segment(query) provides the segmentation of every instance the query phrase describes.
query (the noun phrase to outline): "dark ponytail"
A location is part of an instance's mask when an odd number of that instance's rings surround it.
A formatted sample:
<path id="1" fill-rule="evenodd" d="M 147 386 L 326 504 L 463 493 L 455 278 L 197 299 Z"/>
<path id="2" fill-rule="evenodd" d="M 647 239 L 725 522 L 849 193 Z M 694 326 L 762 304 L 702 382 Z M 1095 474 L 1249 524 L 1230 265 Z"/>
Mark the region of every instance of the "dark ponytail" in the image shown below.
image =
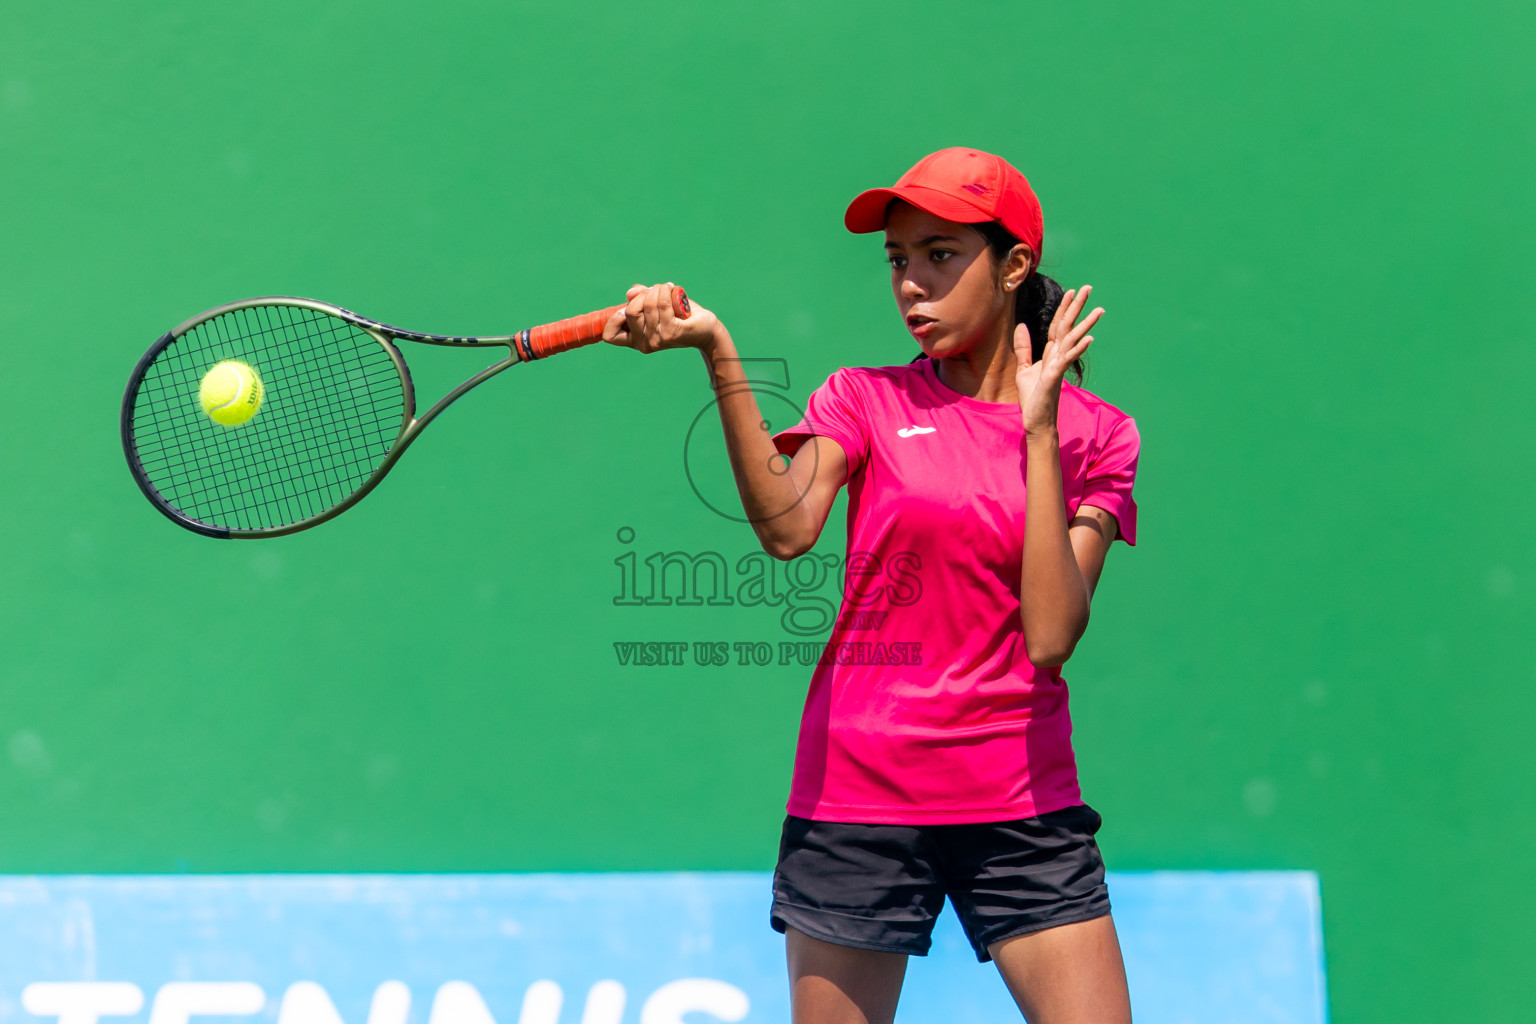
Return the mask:
<path id="1" fill-rule="evenodd" d="M 1027 326 L 1031 339 L 1031 360 L 1041 360 L 1048 335 L 1049 327 L 1064 296 L 1064 289 L 1054 280 L 1034 269 L 1025 280 L 1015 300 L 1015 316 L 1017 322 Z M 1000 264 L 1020 241 L 995 222 L 970 224 L 985 238 L 994 260 Z M 1079 358 L 1072 363 L 1069 371 L 1078 384 L 1082 383 L 1087 368 L 1083 359 Z M 920 354 L 912 362 L 927 356 Z"/>

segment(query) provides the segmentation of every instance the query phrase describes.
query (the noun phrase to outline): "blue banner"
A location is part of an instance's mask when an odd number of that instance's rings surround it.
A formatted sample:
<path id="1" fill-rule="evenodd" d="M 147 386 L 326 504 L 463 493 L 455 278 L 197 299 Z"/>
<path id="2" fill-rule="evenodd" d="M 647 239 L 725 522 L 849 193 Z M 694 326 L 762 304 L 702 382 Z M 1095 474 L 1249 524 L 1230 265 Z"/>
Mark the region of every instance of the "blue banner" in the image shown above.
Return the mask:
<path id="1" fill-rule="evenodd" d="M 697 1024 L 789 1021 L 783 939 L 768 926 L 769 875 L 761 873 L 614 873 L 610 874 L 125 876 L 0 877 L 0 1024 Z M 1198 1024 L 1252 1020 L 1280 1024 L 1322 1024 L 1326 1020 L 1318 883 L 1309 872 L 1111 872 L 1110 891 L 1139 1024 Z M 951 912 L 945 910 L 930 957 L 911 959 L 897 1021 L 907 1024 L 994 1022 L 1019 1018 L 994 967 L 977 963 Z"/>

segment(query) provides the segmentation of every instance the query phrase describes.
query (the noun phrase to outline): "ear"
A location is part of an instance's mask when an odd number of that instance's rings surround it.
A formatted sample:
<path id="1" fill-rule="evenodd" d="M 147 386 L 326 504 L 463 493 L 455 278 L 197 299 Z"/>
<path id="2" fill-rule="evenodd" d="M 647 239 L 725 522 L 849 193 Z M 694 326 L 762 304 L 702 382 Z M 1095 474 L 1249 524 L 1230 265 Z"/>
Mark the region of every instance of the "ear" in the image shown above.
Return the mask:
<path id="1" fill-rule="evenodd" d="M 1032 339 L 1028 327 L 1020 322 L 1016 327 L 1013 334 L 1013 345 L 1017 361 L 1020 368 L 1026 368 L 1032 365 Z"/>
<path id="2" fill-rule="evenodd" d="M 1013 247 L 1003 265 L 1003 284 L 1006 291 L 1015 292 L 1022 286 L 1035 262 L 1033 251 L 1027 246 L 1021 243 Z"/>

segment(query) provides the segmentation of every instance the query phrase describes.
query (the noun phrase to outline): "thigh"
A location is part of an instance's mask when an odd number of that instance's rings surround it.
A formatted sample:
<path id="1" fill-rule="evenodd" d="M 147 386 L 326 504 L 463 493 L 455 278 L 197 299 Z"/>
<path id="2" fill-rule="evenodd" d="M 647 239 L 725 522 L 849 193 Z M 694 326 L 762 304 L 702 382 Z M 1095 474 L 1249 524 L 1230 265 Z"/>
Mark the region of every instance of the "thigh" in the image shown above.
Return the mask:
<path id="1" fill-rule="evenodd" d="M 790 927 L 786 931 L 786 948 L 790 980 L 792 1024 L 889 1024 L 893 1021 L 907 963 L 907 955 L 854 948 L 822 941 Z"/>
<path id="2" fill-rule="evenodd" d="M 1024 933 L 992 944 L 989 951 L 1018 1007 L 1029 1024 L 1131 1024 L 1130 1003 L 1121 953 L 1111 916 L 1106 916 Z"/>

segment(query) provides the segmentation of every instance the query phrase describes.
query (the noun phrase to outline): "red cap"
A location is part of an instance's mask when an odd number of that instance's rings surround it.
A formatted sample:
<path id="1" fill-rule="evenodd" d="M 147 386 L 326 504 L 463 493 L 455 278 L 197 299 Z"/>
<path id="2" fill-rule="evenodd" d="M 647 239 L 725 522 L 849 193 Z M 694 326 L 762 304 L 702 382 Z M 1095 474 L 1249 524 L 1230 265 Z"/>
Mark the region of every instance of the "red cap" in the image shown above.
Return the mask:
<path id="1" fill-rule="evenodd" d="M 941 150 L 923 158 L 900 178 L 893 187 L 867 190 L 854 199 L 845 212 L 845 224 L 852 233 L 867 233 L 884 229 L 889 201 L 898 198 L 939 217 L 961 223 L 996 222 L 1033 250 L 1037 263 L 1041 255 L 1043 216 L 1038 200 L 1023 174 L 1001 157 L 972 149 L 958 147 Z"/>

